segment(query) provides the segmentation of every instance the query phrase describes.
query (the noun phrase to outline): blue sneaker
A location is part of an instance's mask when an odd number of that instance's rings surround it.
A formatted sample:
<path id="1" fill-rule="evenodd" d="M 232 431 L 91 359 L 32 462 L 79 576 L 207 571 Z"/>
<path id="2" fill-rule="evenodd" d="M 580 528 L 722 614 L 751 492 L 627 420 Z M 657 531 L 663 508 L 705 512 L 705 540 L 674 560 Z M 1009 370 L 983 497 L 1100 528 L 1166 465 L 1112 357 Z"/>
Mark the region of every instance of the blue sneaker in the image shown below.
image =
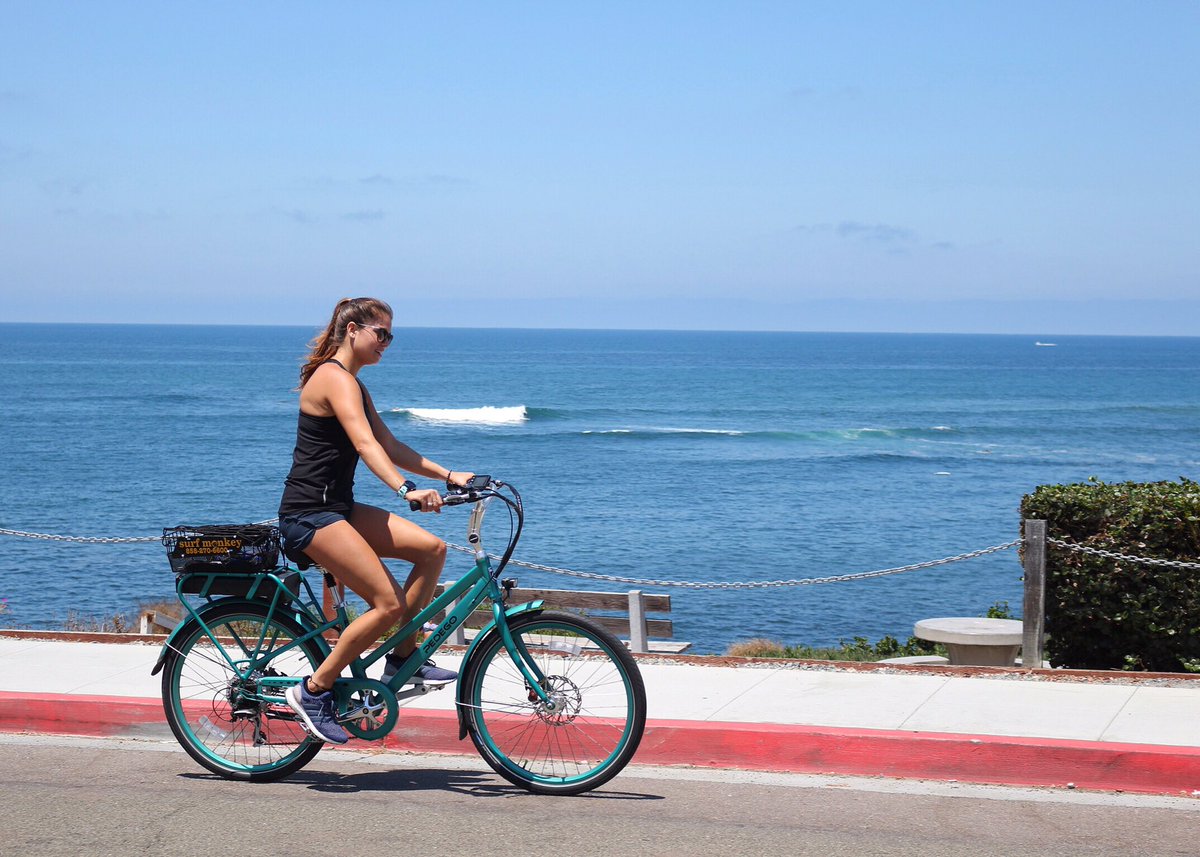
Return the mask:
<path id="1" fill-rule="evenodd" d="M 307 676 L 297 684 L 286 689 L 284 696 L 288 704 L 308 728 L 312 735 L 323 741 L 335 744 L 346 744 L 350 736 L 337 722 L 334 709 L 332 692 L 328 691 L 315 695 L 307 691 Z"/>
<path id="2" fill-rule="evenodd" d="M 457 679 L 458 673 L 453 671 L 437 667 L 431 658 L 421 666 L 407 682 L 411 684 L 422 684 L 436 686 L 447 684 Z M 386 658 L 385 668 L 381 679 L 385 684 L 390 682 L 408 658 L 389 654 Z"/>

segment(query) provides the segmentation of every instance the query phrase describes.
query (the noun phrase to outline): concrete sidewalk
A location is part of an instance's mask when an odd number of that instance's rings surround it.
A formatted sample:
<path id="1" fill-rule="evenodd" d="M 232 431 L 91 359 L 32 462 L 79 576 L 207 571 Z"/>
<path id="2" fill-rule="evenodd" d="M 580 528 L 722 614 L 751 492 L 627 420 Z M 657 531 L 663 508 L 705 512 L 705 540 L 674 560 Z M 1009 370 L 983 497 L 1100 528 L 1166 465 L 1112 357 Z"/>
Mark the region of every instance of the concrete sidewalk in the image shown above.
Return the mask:
<path id="1" fill-rule="evenodd" d="M 1190 795 L 1200 794 L 1200 679 L 1179 676 L 888 665 L 835 665 L 810 662 L 745 661 L 691 656 L 638 656 L 648 695 L 649 721 L 636 763 L 920 778 Z M 62 639 L 30 632 L 0 632 L 0 731 L 170 737 L 162 712 L 160 677 L 149 675 L 162 641 L 118 643 Z M 418 752 L 474 753 L 470 742 L 458 742 L 452 690 L 442 690 L 409 703 L 385 748 Z M 440 665 L 457 668 L 457 654 L 438 655 Z"/>

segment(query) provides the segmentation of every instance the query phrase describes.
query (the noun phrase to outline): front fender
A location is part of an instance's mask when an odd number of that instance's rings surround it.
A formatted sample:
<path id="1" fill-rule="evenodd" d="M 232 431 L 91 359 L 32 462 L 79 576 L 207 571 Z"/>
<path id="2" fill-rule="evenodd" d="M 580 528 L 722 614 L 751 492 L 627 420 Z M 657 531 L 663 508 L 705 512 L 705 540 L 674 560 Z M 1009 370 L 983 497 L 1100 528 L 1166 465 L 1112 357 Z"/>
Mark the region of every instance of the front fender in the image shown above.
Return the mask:
<path id="1" fill-rule="evenodd" d="M 168 637 L 160 651 L 159 656 L 152 670 L 151 675 L 157 675 L 163 667 L 168 653 L 172 650 L 175 639 L 184 632 L 191 633 L 192 629 L 199 625 L 196 616 L 202 617 L 209 611 L 215 607 L 231 604 L 243 604 L 250 607 L 257 607 L 261 608 L 262 602 L 248 599 L 230 598 L 223 598 L 215 601 L 211 601 L 195 609 L 194 613 L 189 612 L 188 618 L 175 627 Z"/>
<path id="2" fill-rule="evenodd" d="M 466 713 L 470 706 L 469 691 L 466 681 L 460 679 L 457 684 L 456 695 L 456 706 L 460 728 L 459 741 L 467 737 L 467 724 Z M 494 619 L 480 631 L 471 642 L 462 661 L 461 674 L 464 679 L 470 672 L 468 666 L 472 660 L 480 643 L 490 634 L 496 633 L 495 628 L 496 623 Z M 544 608 L 544 601 L 540 599 L 505 609 L 505 616 L 509 619 L 522 614 L 541 612 Z"/>

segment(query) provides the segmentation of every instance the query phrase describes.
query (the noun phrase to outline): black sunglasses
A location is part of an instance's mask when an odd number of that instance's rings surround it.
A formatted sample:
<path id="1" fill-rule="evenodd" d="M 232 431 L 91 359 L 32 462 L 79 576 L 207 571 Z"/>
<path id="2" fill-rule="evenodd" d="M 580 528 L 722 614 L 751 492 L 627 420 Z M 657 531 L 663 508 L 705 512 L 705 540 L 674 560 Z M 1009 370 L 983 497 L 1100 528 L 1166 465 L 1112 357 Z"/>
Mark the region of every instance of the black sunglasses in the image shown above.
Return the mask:
<path id="1" fill-rule="evenodd" d="M 375 332 L 378 342 L 385 345 L 389 344 L 393 341 L 394 337 L 393 333 L 386 328 L 380 326 L 368 324 L 358 324 L 359 327 L 371 329 Z"/>

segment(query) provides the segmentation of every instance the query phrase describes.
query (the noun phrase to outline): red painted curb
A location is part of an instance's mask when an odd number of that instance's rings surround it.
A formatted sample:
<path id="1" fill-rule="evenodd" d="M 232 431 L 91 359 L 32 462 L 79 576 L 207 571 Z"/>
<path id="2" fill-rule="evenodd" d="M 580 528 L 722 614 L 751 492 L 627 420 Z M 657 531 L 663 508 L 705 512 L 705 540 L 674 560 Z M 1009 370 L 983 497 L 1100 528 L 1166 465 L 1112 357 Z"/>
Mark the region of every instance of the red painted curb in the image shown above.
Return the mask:
<path id="1" fill-rule="evenodd" d="M 0 732 L 27 732 L 107 737 L 129 732 L 141 725 L 153 723 L 165 723 L 165 716 L 161 700 L 149 698 L 15 692 L 0 692 Z"/>
<path id="2" fill-rule="evenodd" d="M 642 764 L 943 780 L 1019 786 L 1050 786 L 1157 794 L 1190 795 L 1200 788 L 1200 748 L 975 735 L 927 733 L 789 725 L 691 721 L 649 721 L 634 763 Z M 146 725 L 166 725 L 160 699 L 0 692 L 0 731 L 111 737 L 143 731 Z M 351 742 L 352 748 L 428 753 L 475 754 L 470 739 L 459 741 L 457 718 L 452 712 L 405 709 L 400 726 L 382 742 Z"/>
<path id="3" fill-rule="evenodd" d="M 946 780 L 1021 786 L 1073 786 L 1087 789 L 1187 795 L 1200 788 L 1200 748 L 980 735 L 931 733 L 766 724 L 659 721 L 648 725 L 637 759 L 655 764 L 740 768 L 783 772 L 839 774 Z"/>

